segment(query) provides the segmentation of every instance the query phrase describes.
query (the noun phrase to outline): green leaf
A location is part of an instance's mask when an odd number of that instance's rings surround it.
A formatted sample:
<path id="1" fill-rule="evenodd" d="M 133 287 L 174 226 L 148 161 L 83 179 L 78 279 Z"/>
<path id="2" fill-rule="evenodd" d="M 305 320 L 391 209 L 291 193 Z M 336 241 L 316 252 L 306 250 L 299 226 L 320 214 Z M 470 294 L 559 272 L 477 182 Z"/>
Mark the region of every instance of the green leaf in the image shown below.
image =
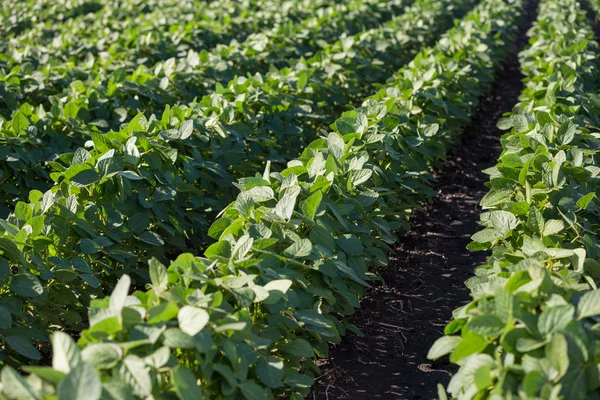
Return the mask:
<path id="1" fill-rule="evenodd" d="M 118 345 L 110 343 L 94 343 L 83 349 L 81 353 L 81 358 L 87 363 L 98 369 L 112 369 L 121 359 L 123 352 Z"/>
<path id="2" fill-rule="evenodd" d="M 99 400 L 102 394 L 102 384 L 96 371 L 88 364 L 82 363 L 76 368 L 72 370 L 66 376 L 59 384 L 57 390 L 59 400 Z"/>
<path id="3" fill-rule="evenodd" d="M 52 363 L 52 367 L 57 370 L 68 374 L 72 369 L 77 368 L 81 361 L 81 357 L 79 349 L 71 337 L 65 333 L 61 332 L 57 332 L 52 335 L 52 346 L 53 352 Z"/>
<path id="4" fill-rule="evenodd" d="M 282 279 L 280 280 L 274 280 L 269 282 L 263 287 L 269 294 L 268 298 L 264 300 L 264 303 L 269 304 L 273 304 L 280 300 L 287 292 L 292 285 L 292 281 L 287 279 Z"/>
<path id="5" fill-rule="evenodd" d="M 120 313 L 123 308 L 125 304 L 131 282 L 131 280 L 128 275 L 123 275 L 119 280 L 112 293 L 109 300 L 110 309 L 115 313 Z"/>
<path id="6" fill-rule="evenodd" d="M 94 241 L 90 239 L 86 238 L 85 238 L 80 241 L 79 245 L 80 247 L 80 251 L 84 254 L 89 254 L 87 255 L 95 254 L 101 251 L 102 247 L 100 246 Z"/>
<path id="7" fill-rule="evenodd" d="M 475 353 L 481 352 L 488 344 L 484 336 L 478 334 L 467 329 L 463 329 L 462 340 L 452 352 L 450 358 L 451 363 L 456 363 L 462 359 Z"/>
<path id="8" fill-rule="evenodd" d="M 544 335 L 567 328 L 565 327 L 573 320 L 575 311 L 573 305 L 560 305 L 545 309 L 540 315 L 538 321 L 538 330 Z"/>
<path id="9" fill-rule="evenodd" d="M 183 122 L 179 126 L 178 130 L 179 140 L 184 140 L 188 138 L 192 135 L 194 126 L 193 124 L 193 120 L 187 120 Z"/>
<path id="10" fill-rule="evenodd" d="M 247 380 L 240 384 L 240 389 L 245 399 L 250 400 L 263 400 L 268 398 L 265 388 L 257 384 L 253 381 Z"/>
<path id="11" fill-rule="evenodd" d="M 287 257 L 294 258 L 299 258 L 306 257 L 311 254 L 312 248 L 312 242 L 308 239 L 299 239 L 286 249 L 285 248 L 284 253 Z"/>
<path id="12" fill-rule="evenodd" d="M 544 225 L 544 219 L 540 211 L 536 207 L 531 207 L 529 211 L 527 223 L 527 227 L 533 232 L 539 234 L 543 233 Z"/>
<path id="13" fill-rule="evenodd" d="M 139 212 L 141 213 L 136 213 L 131 216 L 128 221 L 128 224 L 131 231 L 136 234 L 139 234 L 145 230 L 149 226 L 150 222 L 150 214 L 147 212 Z"/>
<path id="14" fill-rule="evenodd" d="M 70 179 L 74 186 L 81 187 L 87 187 L 100 180 L 100 177 L 96 171 L 92 168 L 87 168 L 82 170 Z M 79 164 L 82 165 L 88 165 L 86 164 Z"/>
<path id="15" fill-rule="evenodd" d="M 293 373 L 286 376 L 284 380 L 285 385 L 297 388 L 306 390 L 310 389 L 314 382 L 314 379 L 310 376 L 302 374 L 297 373 Z"/>
<path id="16" fill-rule="evenodd" d="M 349 173 L 348 177 L 347 186 L 348 190 L 351 190 L 362 184 L 369 180 L 372 175 L 373 171 L 369 169 L 363 169 L 359 170 L 354 170 Z"/>
<path id="17" fill-rule="evenodd" d="M 15 277 L 10 284 L 10 288 L 12 292 L 19 296 L 34 298 L 39 296 L 43 294 L 44 290 L 42 285 L 39 280 L 36 276 L 27 272 L 23 272 Z"/>
<path id="18" fill-rule="evenodd" d="M 309 219 L 313 220 L 323 197 L 322 191 L 315 191 L 311 196 L 301 203 L 301 207 L 303 215 Z"/>
<path id="19" fill-rule="evenodd" d="M 63 380 L 66 375 L 65 373 L 56 370 L 51 367 L 37 366 L 29 366 L 25 365 L 20 368 L 25 372 L 36 375 L 44 380 L 52 383 L 56 385 Z"/>
<path id="20" fill-rule="evenodd" d="M 489 208 L 500 204 L 505 202 L 511 198 L 513 193 L 513 190 L 507 188 L 505 189 L 493 189 L 488 192 L 482 199 L 480 205 L 485 208 Z"/>
<path id="21" fill-rule="evenodd" d="M 352 234 L 343 234 L 337 239 L 337 243 L 342 250 L 350 255 L 354 255 L 358 256 L 363 254 L 364 249 L 362 243 L 359 238 Z"/>
<path id="22" fill-rule="evenodd" d="M 9 310 L 5 307 L 0 305 L 0 328 L 1 330 L 5 330 L 9 328 L 12 324 L 12 316 Z"/>
<path id="23" fill-rule="evenodd" d="M 312 345 L 305 339 L 297 338 L 292 341 L 281 346 L 281 350 L 287 353 L 297 357 L 313 357 L 314 353 Z"/>
<path id="24" fill-rule="evenodd" d="M 197 383 L 197 378 L 193 375 L 191 371 L 182 365 L 179 365 L 173 369 L 173 382 L 177 395 L 180 400 L 201 400 L 205 397 Z"/>
<path id="25" fill-rule="evenodd" d="M 550 342 L 545 347 L 545 354 L 552 366 L 559 372 L 559 376 L 554 379 L 558 379 L 565 375 L 570 365 L 569 358 L 568 345 L 565 336 L 559 333 L 553 334 Z"/>
<path id="26" fill-rule="evenodd" d="M 34 347 L 30 339 L 26 337 L 22 336 L 13 336 L 15 335 L 5 337 L 5 341 L 8 346 L 20 354 L 30 359 L 37 360 L 41 360 L 41 354 L 38 349 Z"/>
<path id="27" fill-rule="evenodd" d="M 152 388 L 152 380 L 146 365 L 139 357 L 132 355 L 128 355 L 119 365 L 119 366 L 114 373 L 118 378 L 129 386 L 135 395 L 144 398 L 150 395 Z"/>
<path id="28" fill-rule="evenodd" d="M 297 86 L 299 90 L 303 90 L 306 86 L 307 85 L 310 72 L 308 70 L 304 70 L 300 72 L 297 84 Z"/>
<path id="29" fill-rule="evenodd" d="M 148 322 L 153 325 L 162 322 L 167 322 L 174 318 L 178 313 L 179 309 L 176 303 L 172 302 L 163 302 L 153 307 L 148 310 Z"/>
<path id="30" fill-rule="evenodd" d="M 547 221 L 546 221 L 542 235 L 545 236 L 553 235 L 558 233 L 564 229 L 564 223 L 560 220 L 552 219 Z"/>
<path id="31" fill-rule="evenodd" d="M 19 249 L 11 239 L 5 238 L 0 238 L 0 249 L 5 257 L 14 262 L 19 262 L 20 257 L 21 253 Z"/>
<path id="32" fill-rule="evenodd" d="M 345 143 L 342 137 L 335 132 L 331 131 L 327 138 L 327 143 L 330 154 L 334 156 L 336 160 L 339 159 L 344 155 L 345 147 Z"/>
<path id="33" fill-rule="evenodd" d="M 190 336 L 194 336 L 202 330 L 206 326 L 209 321 L 210 317 L 207 311 L 203 309 L 187 305 L 182 307 L 179 311 L 178 316 L 179 326 L 182 331 Z"/>
<path id="34" fill-rule="evenodd" d="M 430 349 L 426 357 L 431 360 L 435 360 L 441 357 L 451 353 L 458 345 L 461 342 L 462 338 L 458 336 L 442 336 L 436 340 L 433 345 Z"/>
<path id="35" fill-rule="evenodd" d="M 178 328 L 168 328 L 163 334 L 163 344 L 171 348 L 179 348 L 184 349 L 195 348 L 196 344 L 195 340 L 189 335 L 185 333 Z"/>
<path id="36" fill-rule="evenodd" d="M 328 320 L 321 314 L 316 311 L 312 310 L 300 310 L 296 312 L 296 318 L 300 321 L 306 324 L 326 328 L 332 328 L 332 323 Z"/>
<path id="37" fill-rule="evenodd" d="M 139 237 L 139 239 L 146 243 L 156 246 L 162 246 L 165 244 L 164 241 L 161 236 L 154 232 L 148 231 L 144 231 Z"/>
<path id="38" fill-rule="evenodd" d="M 483 336 L 490 337 L 496 337 L 503 333 L 504 327 L 504 323 L 498 318 L 492 315 L 483 315 L 472 318 L 467 324 L 467 328 L 473 332 Z"/>
<path id="39" fill-rule="evenodd" d="M 587 209 L 588 206 L 594 198 L 595 197 L 595 193 L 593 192 L 591 192 L 586 195 L 580 198 L 577 202 L 576 205 L 582 209 Z"/>
<path id="40" fill-rule="evenodd" d="M 263 383 L 267 386 L 273 389 L 282 386 L 282 379 L 284 375 L 284 365 L 283 361 L 277 358 L 271 357 L 266 358 L 262 358 L 257 362 L 256 367 L 256 371 L 258 376 Z"/>
<path id="41" fill-rule="evenodd" d="M 2 386 L 2 393 L 10 399 L 41 399 L 36 390 L 20 376 L 20 374 L 11 367 L 7 365 L 2 368 L 0 375 Z"/>
<path id="42" fill-rule="evenodd" d="M 579 320 L 585 318 L 593 316 L 600 315 L 600 289 L 596 289 L 598 290 L 589 291 L 584 294 L 581 298 L 577 306 L 577 312 Z"/>
<path id="43" fill-rule="evenodd" d="M 19 110 L 14 113 L 12 120 L 12 126 L 15 132 L 19 134 L 25 131 L 25 130 L 30 124 L 30 123 L 26 116 Z"/>
<path id="44" fill-rule="evenodd" d="M 152 285 L 153 289 L 157 292 L 164 292 L 168 285 L 168 273 L 166 267 L 157 259 L 154 256 L 149 262 L 149 272 Z"/>

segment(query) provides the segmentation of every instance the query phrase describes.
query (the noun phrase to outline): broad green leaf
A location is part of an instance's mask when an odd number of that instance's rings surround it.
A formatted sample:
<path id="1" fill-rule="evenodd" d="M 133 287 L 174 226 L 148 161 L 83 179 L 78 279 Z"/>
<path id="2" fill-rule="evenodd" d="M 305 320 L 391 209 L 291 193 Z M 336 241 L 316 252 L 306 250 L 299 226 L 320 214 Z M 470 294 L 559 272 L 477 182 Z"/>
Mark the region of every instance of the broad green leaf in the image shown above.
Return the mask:
<path id="1" fill-rule="evenodd" d="M 26 128 L 30 125 L 30 123 L 26 116 L 19 110 L 13 115 L 12 122 L 12 126 L 15 131 L 15 132 L 19 134 L 24 132 Z"/>
<path id="2" fill-rule="evenodd" d="M 544 219 L 540 211 L 536 208 L 532 207 L 529 211 L 527 223 L 528 228 L 533 232 L 539 234 L 543 232 L 544 226 Z"/>
<path id="3" fill-rule="evenodd" d="M 497 337 L 503 332 L 504 328 L 504 323 L 498 318 L 492 315 L 483 315 L 472 318 L 467 324 L 467 328 L 473 332 L 486 337 Z"/>
<path id="4" fill-rule="evenodd" d="M 193 375 L 191 371 L 182 365 L 178 365 L 173 370 L 173 382 L 177 395 L 180 400 L 201 400 L 205 397 L 197 383 L 197 378 Z"/>
<path id="5" fill-rule="evenodd" d="M 187 305 L 182 307 L 179 311 L 177 315 L 180 329 L 185 333 L 191 336 L 194 336 L 202 330 L 206 325 L 209 321 L 210 317 L 207 311 L 203 309 Z"/>
<path id="6" fill-rule="evenodd" d="M 165 291 L 168 285 L 168 275 L 166 267 L 157 259 L 153 257 L 148 263 L 149 265 L 149 272 L 151 281 L 153 288 L 156 292 L 161 292 Z"/>
<path id="7" fill-rule="evenodd" d="M 164 301 L 159 304 L 150 308 L 148 311 L 148 322 L 154 325 L 163 322 L 167 322 L 173 319 L 178 313 L 179 309 L 176 303 L 172 302 Z"/>
<path id="8" fill-rule="evenodd" d="M 461 342 L 457 346 L 452 352 L 450 356 L 450 361 L 455 363 L 466 357 L 476 353 L 480 352 L 487 347 L 488 343 L 483 336 L 471 331 L 463 329 L 463 333 Z"/>
<path id="9" fill-rule="evenodd" d="M 461 341 L 461 337 L 457 336 L 442 336 L 436 340 L 430 349 L 427 355 L 427 359 L 435 360 L 446 355 L 451 353 L 457 346 Z"/>
<path id="10" fill-rule="evenodd" d="M 565 336 L 559 333 L 552 334 L 551 342 L 547 344 L 545 348 L 545 354 L 548 359 L 550 363 L 559 373 L 559 378 L 565 375 L 569 367 L 570 362 L 569 357 L 568 345 Z"/>
<path id="11" fill-rule="evenodd" d="M 131 282 L 131 280 L 128 275 L 123 275 L 119 280 L 112 293 L 110 297 L 110 309 L 115 313 L 120 313 L 125 305 L 126 300 Z"/>
<path id="12" fill-rule="evenodd" d="M 281 350 L 287 353 L 297 357 L 305 357 L 309 358 L 314 356 L 313 346 L 305 339 L 297 338 L 290 342 L 285 344 L 286 345 L 281 346 Z"/>
<path id="13" fill-rule="evenodd" d="M 309 219 L 314 220 L 315 215 L 321 202 L 323 195 L 321 191 L 315 191 L 311 196 L 301 203 L 301 207 L 303 215 Z"/>
<path id="14" fill-rule="evenodd" d="M 257 362 L 256 367 L 256 371 L 258 376 L 263 383 L 267 386 L 271 388 L 277 388 L 282 385 L 282 381 L 284 374 L 284 365 L 283 361 L 277 358 L 271 357 L 266 358 L 262 358 Z"/>
<path id="15" fill-rule="evenodd" d="M 5 341 L 8 346 L 9 347 L 18 353 L 30 359 L 36 360 L 40 360 L 42 356 L 38 349 L 34 347 L 30 339 L 24 336 L 18 336 L 13 335 L 5 337 Z"/>
<path id="16" fill-rule="evenodd" d="M 600 289 L 596 289 L 598 290 L 589 291 L 584 294 L 581 298 L 577 306 L 578 319 L 581 319 L 593 316 L 600 315 Z"/>
<path id="17" fill-rule="evenodd" d="M 133 355 L 129 355 L 122 361 L 114 372 L 119 379 L 128 385 L 136 396 L 143 397 L 149 396 L 152 390 L 152 379 L 145 363 L 138 357 Z"/>
<path id="18" fill-rule="evenodd" d="M 32 298 L 38 297 L 44 293 L 44 289 L 41 283 L 38 278 L 34 275 L 27 272 L 23 272 L 11 280 L 10 287 L 11 291 L 17 295 L 20 296 Z"/>
<path id="19" fill-rule="evenodd" d="M 112 369 L 121 359 L 123 352 L 118 345 L 110 343 L 94 343 L 83 349 L 81 353 L 81 358 L 87 363 L 98 369 Z"/>
<path id="20" fill-rule="evenodd" d="M 57 370 L 68 374 L 73 369 L 77 368 L 81 361 L 81 357 L 79 349 L 71 337 L 65 333 L 61 332 L 57 332 L 52 335 L 52 348 L 53 352 L 52 363 L 52 367 Z"/>
<path id="21" fill-rule="evenodd" d="M 586 195 L 580 198 L 577 202 L 576 205 L 582 209 L 587 209 L 587 208 L 594 198 L 595 196 L 595 192 L 591 192 Z"/>
<path id="22" fill-rule="evenodd" d="M 265 388 L 259 385 L 252 381 L 248 380 L 240 384 L 240 389 L 245 399 L 250 400 L 263 400 L 268 398 Z"/>
<path id="23" fill-rule="evenodd" d="M 78 367 L 71 370 L 59 384 L 57 388 L 58 398 L 60 400 L 99 400 L 102 394 L 102 384 L 96 371 L 89 365 L 85 363 L 81 363 Z"/>
<path id="24" fill-rule="evenodd" d="M 312 248 L 312 242 L 308 239 L 299 239 L 287 248 L 284 253 L 287 257 L 294 258 L 299 258 L 306 257 L 311 254 Z"/>
<path id="25" fill-rule="evenodd" d="M 156 246 L 163 246 L 165 243 L 161 236 L 154 232 L 148 231 L 146 231 L 141 234 L 140 233 L 139 239 L 146 243 Z"/>
<path id="26" fill-rule="evenodd" d="M 336 159 L 340 159 L 344 154 L 345 148 L 345 144 L 343 138 L 335 132 L 331 131 L 328 136 L 327 141 L 328 147 L 330 154 L 334 156 Z"/>
<path id="27" fill-rule="evenodd" d="M 136 234 L 139 234 L 145 230 L 149 226 L 150 222 L 150 214 L 147 212 L 139 212 L 141 213 L 136 213 L 131 216 L 128 221 L 129 228 Z"/>
<path id="28" fill-rule="evenodd" d="M 33 399 L 37 400 L 41 398 L 36 389 L 22 378 L 21 375 L 10 366 L 4 366 L 1 371 L 0 375 L 2 386 L 2 393 L 10 399 Z"/>

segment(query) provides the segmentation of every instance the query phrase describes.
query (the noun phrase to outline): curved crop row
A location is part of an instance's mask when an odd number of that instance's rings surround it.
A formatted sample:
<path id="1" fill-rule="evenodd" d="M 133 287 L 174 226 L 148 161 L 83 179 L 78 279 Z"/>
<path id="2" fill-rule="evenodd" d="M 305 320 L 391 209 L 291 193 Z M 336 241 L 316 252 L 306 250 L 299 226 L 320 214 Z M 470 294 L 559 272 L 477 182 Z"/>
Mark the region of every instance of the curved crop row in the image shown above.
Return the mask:
<path id="1" fill-rule="evenodd" d="M 476 106 L 478 97 L 489 88 L 494 72 L 514 39 L 524 3 L 485 0 L 433 48 L 424 49 L 391 83 L 357 109 L 346 113 L 333 124 L 334 131 L 308 145 L 300 158 L 290 161 L 282 172 L 271 172 L 268 166 L 262 175 L 240 179 L 241 194 L 221 214 L 209 231 L 218 240 L 200 258 L 184 253 L 167 268 L 152 258 L 149 270 L 151 289 L 128 296 L 131 279 L 124 275 L 109 298 L 91 301 L 90 328 L 81 333 L 80 348 L 61 332 L 53 336 L 53 367 L 26 367 L 32 374 L 25 380 L 9 367 L 2 369 L 3 394 L 10 398 L 40 398 L 43 394 L 55 393 L 60 397 L 95 399 L 105 396 L 121 397 L 174 396 L 181 398 L 234 398 L 240 395 L 252 399 L 273 398 L 275 393 L 285 393 L 294 400 L 306 395 L 313 380 L 311 370 L 318 370 L 313 357 L 327 355 L 327 342 L 336 341 L 349 328 L 343 317 L 353 312 L 369 280 L 375 277 L 367 270 L 385 262 L 389 244 L 394 242 L 393 230 L 408 230 L 407 216 L 433 193 L 426 186 L 432 179 L 430 171 Z"/>
<path id="2" fill-rule="evenodd" d="M 445 335 L 432 346 L 429 356 L 434 359 L 450 353 L 450 361 L 461 366 L 448 388 L 454 399 L 498 398 L 563 399 L 575 400 L 595 397 L 600 386 L 599 360 L 600 348 L 600 291 L 596 288 L 600 277 L 600 111 L 599 59 L 600 51 L 585 13 L 575 0 L 542 0 L 538 19 L 530 33 L 530 46 L 520 54 L 521 67 L 526 79 L 526 86 L 514 111 L 497 122 L 500 129 L 511 129 L 502 138 L 503 151 L 496 166 L 486 171 L 490 174 L 489 191 L 480 203 L 487 210 L 481 216 L 482 230 L 472 236 L 471 250 L 493 250 L 489 261 L 475 270 L 476 275 L 467 281 L 473 300 L 455 311 L 453 321 L 445 328 Z"/>

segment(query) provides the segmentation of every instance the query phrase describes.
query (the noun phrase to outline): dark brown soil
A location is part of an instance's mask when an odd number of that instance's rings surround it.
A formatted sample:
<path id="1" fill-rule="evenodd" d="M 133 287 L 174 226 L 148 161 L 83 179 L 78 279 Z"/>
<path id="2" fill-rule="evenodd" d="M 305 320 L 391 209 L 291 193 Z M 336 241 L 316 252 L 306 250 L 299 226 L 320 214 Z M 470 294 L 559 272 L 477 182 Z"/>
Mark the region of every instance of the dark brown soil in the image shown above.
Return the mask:
<path id="1" fill-rule="evenodd" d="M 442 335 L 443 329 L 450 319 L 453 310 L 469 301 L 469 295 L 464 283 L 475 267 L 485 262 L 487 254 L 482 252 L 469 252 L 466 248 L 472 234 L 478 231 L 479 201 L 487 190 L 484 185 L 488 177 L 480 171 L 495 164 L 501 149 L 499 139 L 501 132 L 494 126 L 503 112 L 511 111 L 522 89 L 517 53 L 527 44 L 526 32 L 535 18 L 537 1 L 531 1 L 522 26 L 519 38 L 502 70 L 498 72 L 491 94 L 483 98 L 471 125 L 464 130 L 460 143 L 437 174 L 438 182 L 434 187 L 438 194 L 432 204 L 412 218 L 412 231 L 401 240 L 388 268 L 380 271 L 386 285 L 373 288 L 363 300 L 360 308 L 351 320 L 366 336 L 349 336 L 331 350 L 329 359 L 319 361 L 323 371 L 307 399 L 437 399 L 437 383 L 446 386 L 455 369 L 446 359 L 434 362 L 427 359 L 426 354 L 435 340 Z"/>

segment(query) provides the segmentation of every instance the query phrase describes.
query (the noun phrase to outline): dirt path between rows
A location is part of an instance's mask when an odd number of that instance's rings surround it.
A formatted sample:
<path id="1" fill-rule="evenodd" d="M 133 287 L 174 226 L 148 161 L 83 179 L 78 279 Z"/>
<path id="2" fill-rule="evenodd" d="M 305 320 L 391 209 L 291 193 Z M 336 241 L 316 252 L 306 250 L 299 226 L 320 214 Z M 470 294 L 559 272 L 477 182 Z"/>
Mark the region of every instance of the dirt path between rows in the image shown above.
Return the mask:
<path id="1" fill-rule="evenodd" d="M 502 133 L 494 126 L 502 113 L 512 110 L 523 87 L 517 54 L 527 43 L 526 33 L 535 18 L 537 1 L 531 1 L 522 25 L 519 38 L 502 70 L 497 75 L 491 93 L 483 99 L 471 125 L 465 130 L 457 147 L 436 175 L 439 181 L 434 187 L 438 195 L 432 204 L 412 218 L 412 231 L 402 238 L 388 268 L 380 272 L 386 284 L 372 289 L 350 321 L 359 326 L 365 337 L 349 336 L 331 350 L 329 358 L 320 361 L 323 373 L 317 380 L 312 392 L 306 399 L 437 399 L 437 384 L 442 383 L 445 387 L 455 369 L 446 359 L 434 362 L 427 359 L 426 355 L 432 343 L 440 336 L 454 309 L 469 301 L 469 294 L 463 282 L 472 275 L 473 268 L 485 262 L 487 254 L 482 252 L 475 253 L 465 250 L 471 235 L 478 230 L 479 201 L 487 191 L 484 185 L 488 178 L 481 170 L 494 165 L 501 149 L 499 139 Z"/>

